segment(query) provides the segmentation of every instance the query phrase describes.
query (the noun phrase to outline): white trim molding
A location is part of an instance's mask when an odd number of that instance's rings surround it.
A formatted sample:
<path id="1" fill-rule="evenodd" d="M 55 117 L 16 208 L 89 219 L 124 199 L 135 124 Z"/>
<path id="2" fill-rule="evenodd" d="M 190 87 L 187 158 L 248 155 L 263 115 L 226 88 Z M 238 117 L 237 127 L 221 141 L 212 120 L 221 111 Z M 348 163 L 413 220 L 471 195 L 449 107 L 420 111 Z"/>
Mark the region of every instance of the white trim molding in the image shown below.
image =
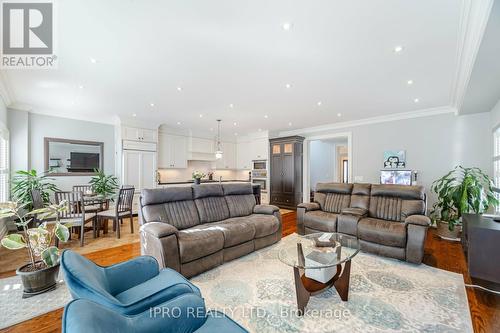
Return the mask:
<path id="1" fill-rule="evenodd" d="M 494 0 L 463 0 L 462 5 L 462 14 L 460 22 L 459 33 L 456 57 L 456 70 L 450 96 L 450 105 L 458 110 L 459 114 L 460 113 L 478 52 L 483 38 Z"/>
<path id="2" fill-rule="evenodd" d="M 298 135 L 305 135 L 309 133 L 315 133 L 347 128 L 369 125 L 379 123 L 395 121 L 409 119 L 432 116 L 450 113 L 457 114 L 457 109 L 447 106 L 434 108 L 418 110 L 409 112 L 399 113 L 367 118 L 358 120 L 348 121 L 323 125 L 287 131 L 279 132 L 278 138 L 279 137 Z"/>
<path id="3" fill-rule="evenodd" d="M 304 141 L 303 148 L 303 202 L 310 202 L 310 190 L 311 186 L 310 181 L 310 145 L 311 141 L 320 140 L 325 140 L 339 138 L 347 138 L 348 148 L 348 182 L 352 182 L 352 141 L 352 132 L 344 132 L 340 133 L 335 133 L 322 135 L 310 136 L 306 137 Z"/>

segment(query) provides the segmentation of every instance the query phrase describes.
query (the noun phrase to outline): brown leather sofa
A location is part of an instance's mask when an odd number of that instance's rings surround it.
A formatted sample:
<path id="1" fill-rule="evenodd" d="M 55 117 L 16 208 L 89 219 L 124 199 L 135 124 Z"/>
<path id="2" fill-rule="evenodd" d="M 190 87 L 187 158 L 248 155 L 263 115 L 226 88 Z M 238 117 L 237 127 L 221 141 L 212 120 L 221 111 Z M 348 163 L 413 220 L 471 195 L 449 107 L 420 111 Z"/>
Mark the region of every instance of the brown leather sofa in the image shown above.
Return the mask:
<path id="1" fill-rule="evenodd" d="M 153 256 L 157 259 L 161 267 L 169 267 L 189 278 L 226 262 L 277 242 L 281 239 L 282 222 L 278 207 L 269 205 L 256 205 L 251 183 L 232 184 L 205 184 L 188 187 L 177 187 L 158 189 L 146 189 L 141 192 L 139 217 L 141 244 L 141 253 Z"/>
<path id="2" fill-rule="evenodd" d="M 299 204 L 297 210 L 297 228 L 300 235 L 318 232 L 337 232 L 355 236 L 359 239 L 361 249 L 364 251 L 408 261 L 414 263 L 421 263 L 424 252 L 424 246 L 427 228 L 430 224 L 430 219 L 425 215 L 426 209 L 426 198 L 424 188 L 419 186 L 387 185 L 328 183 L 319 183 L 314 196 L 314 202 Z"/>

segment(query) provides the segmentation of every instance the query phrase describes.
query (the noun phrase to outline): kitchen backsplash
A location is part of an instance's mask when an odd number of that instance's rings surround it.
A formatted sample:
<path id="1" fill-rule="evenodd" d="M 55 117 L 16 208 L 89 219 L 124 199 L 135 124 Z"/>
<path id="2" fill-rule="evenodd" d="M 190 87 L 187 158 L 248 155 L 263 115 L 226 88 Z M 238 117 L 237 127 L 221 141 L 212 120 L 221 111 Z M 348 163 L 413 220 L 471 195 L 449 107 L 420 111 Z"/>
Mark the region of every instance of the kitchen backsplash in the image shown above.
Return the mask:
<path id="1" fill-rule="evenodd" d="M 249 170 L 217 170 L 213 169 L 213 163 L 206 161 L 188 161 L 188 167 L 183 169 L 159 169 L 160 182 L 168 182 L 187 181 L 192 179 L 192 175 L 193 171 L 200 171 L 206 174 L 211 171 L 214 173 L 213 178 L 214 180 L 218 180 L 221 175 L 223 180 L 247 180 L 248 176 Z"/>

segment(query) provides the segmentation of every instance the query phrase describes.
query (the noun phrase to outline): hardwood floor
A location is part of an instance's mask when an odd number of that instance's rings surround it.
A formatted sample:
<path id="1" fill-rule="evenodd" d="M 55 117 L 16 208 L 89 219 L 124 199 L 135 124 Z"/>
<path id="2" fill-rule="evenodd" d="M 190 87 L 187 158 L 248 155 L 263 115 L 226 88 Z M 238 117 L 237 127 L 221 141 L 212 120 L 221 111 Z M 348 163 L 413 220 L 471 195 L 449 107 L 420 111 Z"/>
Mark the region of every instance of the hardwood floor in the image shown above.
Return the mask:
<path id="1" fill-rule="evenodd" d="M 462 274 L 466 283 L 471 283 L 463 253 L 460 244 L 441 240 L 440 238 L 436 236 L 434 230 L 430 229 L 427 238 L 425 252 L 424 263 L 428 265 Z M 467 293 L 474 330 L 477 333 L 488 332 L 486 333 L 500 332 L 500 296 L 496 296 L 476 289 L 467 288 Z M 59 309 L 25 322 L 21 323 L 0 331 L 1 332 L 31 332 L 35 333 L 44 332 L 61 332 L 61 325 L 62 309 Z M 108 265 L 127 260 L 140 255 L 140 248 L 139 243 L 133 243 L 91 253 L 85 254 L 85 256 L 101 265 Z M 296 214 L 294 212 L 283 215 L 283 235 L 285 236 L 295 232 Z"/>

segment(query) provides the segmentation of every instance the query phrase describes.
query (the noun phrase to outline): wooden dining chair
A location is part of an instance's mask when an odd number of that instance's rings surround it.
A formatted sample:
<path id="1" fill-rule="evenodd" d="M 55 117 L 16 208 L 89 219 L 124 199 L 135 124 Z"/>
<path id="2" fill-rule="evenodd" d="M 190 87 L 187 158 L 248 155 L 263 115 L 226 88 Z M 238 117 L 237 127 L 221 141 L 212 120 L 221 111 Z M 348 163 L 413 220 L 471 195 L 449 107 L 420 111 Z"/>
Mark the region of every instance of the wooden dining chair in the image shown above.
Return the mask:
<path id="1" fill-rule="evenodd" d="M 103 210 L 102 207 L 102 202 L 84 200 L 86 211 L 86 212 L 91 213 L 96 213 L 99 211 Z M 82 192 L 84 196 L 88 193 L 93 191 L 92 185 L 88 184 L 83 184 L 85 185 L 74 185 L 73 188 L 73 192 Z"/>
<path id="2" fill-rule="evenodd" d="M 66 199 L 68 206 L 68 210 L 59 213 L 59 221 L 63 224 L 70 224 L 71 228 L 80 227 L 79 233 L 80 239 L 80 245 L 83 246 L 84 242 L 85 224 L 90 221 L 92 221 L 93 227 L 93 236 L 96 237 L 97 225 L 97 217 L 96 213 L 90 213 L 86 211 L 83 198 L 83 192 L 65 192 L 55 192 L 56 203 L 58 204 Z"/>
<path id="3" fill-rule="evenodd" d="M 116 201 L 115 207 L 107 210 L 103 211 L 97 213 L 98 219 L 98 237 L 99 235 L 99 230 L 103 224 L 103 221 L 108 220 L 113 220 L 113 229 L 116 230 L 116 237 L 120 239 L 120 225 L 123 221 L 124 218 L 129 217 L 130 219 L 130 229 L 133 234 L 133 218 L 132 205 L 135 189 L 132 185 L 127 187 L 122 187 L 119 191 Z"/>
<path id="4" fill-rule="evenodd" d="M 44 203 L 43 199 L 41 195 L 41 191 L 38 189 L 32 189 L 30 193 L 31 193 L 32 203 L 33 210 L 40 209 L 44 207 Z M 37 217 L 37 215 L 34 215 L 31 223 L 34 227 L 38 227 L 41 221 Z"/>

